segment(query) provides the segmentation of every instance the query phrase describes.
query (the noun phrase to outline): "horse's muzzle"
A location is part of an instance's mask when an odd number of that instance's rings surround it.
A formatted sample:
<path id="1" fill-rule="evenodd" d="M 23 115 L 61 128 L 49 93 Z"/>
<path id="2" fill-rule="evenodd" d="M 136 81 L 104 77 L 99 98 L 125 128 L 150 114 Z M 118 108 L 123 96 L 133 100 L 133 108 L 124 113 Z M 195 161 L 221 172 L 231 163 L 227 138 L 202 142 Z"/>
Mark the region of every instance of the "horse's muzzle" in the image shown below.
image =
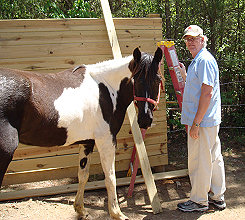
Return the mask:
<path id="1" fill-rule="evenodd" d="M 148 113 L 142 113 L 138 115 L 138 123 L 140 128 L 145 129 L 149 128 L 151 126 L 153 119 L 153 115 L 151 110 L 149 108 L 147 112 Z"/>

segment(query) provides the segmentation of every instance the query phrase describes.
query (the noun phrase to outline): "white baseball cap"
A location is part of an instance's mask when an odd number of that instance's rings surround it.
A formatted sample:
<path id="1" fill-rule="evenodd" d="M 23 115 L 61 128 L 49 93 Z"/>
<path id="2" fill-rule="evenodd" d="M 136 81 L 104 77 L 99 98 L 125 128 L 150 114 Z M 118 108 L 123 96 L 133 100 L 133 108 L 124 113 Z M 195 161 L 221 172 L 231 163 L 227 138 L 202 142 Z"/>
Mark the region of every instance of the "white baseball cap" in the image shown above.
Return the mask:
<path id="1" fill-rule="evenodd" d="M 199 36 L 203 36 L 203 31 L 199 26 L 195 25 L 191 25 L 189 26 L 184 30 L 184 34 L 182 38 L 183 38 L 188 35 L 195 37 L 201 35 Z"/>

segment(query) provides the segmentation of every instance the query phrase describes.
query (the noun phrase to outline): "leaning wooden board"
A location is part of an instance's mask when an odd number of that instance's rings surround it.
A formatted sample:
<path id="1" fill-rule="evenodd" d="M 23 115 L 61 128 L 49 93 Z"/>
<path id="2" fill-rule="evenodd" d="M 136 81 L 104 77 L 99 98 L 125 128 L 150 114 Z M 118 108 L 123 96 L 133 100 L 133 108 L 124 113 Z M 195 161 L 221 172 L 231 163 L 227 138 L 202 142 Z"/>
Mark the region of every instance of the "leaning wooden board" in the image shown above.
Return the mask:
<path id="1" fill-rule="evenodd" d="M 127 109 L 127 114 L 129 119 L 132 132 L 136 148 L 137 155 L 139 159 L 139 161 L 144 179 L 146 186 L 147 191 L 152 208 L 154 215 L 162 211 L 162 210 L 156 187 L 150 166 L 149 161 L 145 147 L 144 141 L 137 121 L 137 115 L 136 110 L 132 102 Z M 101 4 L 106 25 L 109 39 L 113 54 L 114 58 L 122 58 L 121 50 L 118 42 L 117 35 L 112 16 L 108 0 L 101 0 Z"/>

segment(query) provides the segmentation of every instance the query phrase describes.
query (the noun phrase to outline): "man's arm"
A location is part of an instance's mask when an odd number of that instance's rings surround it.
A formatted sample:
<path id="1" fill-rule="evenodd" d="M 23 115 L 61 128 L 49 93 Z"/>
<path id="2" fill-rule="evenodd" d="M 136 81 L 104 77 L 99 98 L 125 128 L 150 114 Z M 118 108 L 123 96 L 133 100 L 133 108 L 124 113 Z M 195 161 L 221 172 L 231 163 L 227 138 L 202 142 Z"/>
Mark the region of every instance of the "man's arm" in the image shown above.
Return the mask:
<path id="1" fill-rule="evenodd" d="M 198 135 L 199 127 L 195 126 L 196 122 L 198 124 L 200 124 L 209 106 L 212 95 L 213 89 L 213 87 L 205 84 L 202 84 L 201 91 L 201 95 L 199 101 L 198 109 L 194 119 L 193 124 L 190 130 L 190 136 L 195 139 L 199 138 L 198 137 Z"/>

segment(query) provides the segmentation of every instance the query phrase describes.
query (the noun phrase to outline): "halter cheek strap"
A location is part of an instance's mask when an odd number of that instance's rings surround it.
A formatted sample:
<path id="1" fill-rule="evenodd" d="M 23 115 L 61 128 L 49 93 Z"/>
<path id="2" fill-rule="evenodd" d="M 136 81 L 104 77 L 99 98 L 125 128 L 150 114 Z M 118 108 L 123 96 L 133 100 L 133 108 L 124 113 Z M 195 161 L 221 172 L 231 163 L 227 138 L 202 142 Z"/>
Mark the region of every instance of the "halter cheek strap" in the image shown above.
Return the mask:
<path id="1" fill-rule="evenodd" d="M 162 80 L 160 84 L 159 83 L 159 88 L 157 100 L 156 101 L 150 98 L 142 97 L 137 97 L 135 94 L 135 90 L 133 86 L 133 89 L 134 101 L 141 101 L 148 102 L 154 105 L 153 111 L 155 111 L 157 108 L 160 101 L 160 95 L 162 84 Z"/>

